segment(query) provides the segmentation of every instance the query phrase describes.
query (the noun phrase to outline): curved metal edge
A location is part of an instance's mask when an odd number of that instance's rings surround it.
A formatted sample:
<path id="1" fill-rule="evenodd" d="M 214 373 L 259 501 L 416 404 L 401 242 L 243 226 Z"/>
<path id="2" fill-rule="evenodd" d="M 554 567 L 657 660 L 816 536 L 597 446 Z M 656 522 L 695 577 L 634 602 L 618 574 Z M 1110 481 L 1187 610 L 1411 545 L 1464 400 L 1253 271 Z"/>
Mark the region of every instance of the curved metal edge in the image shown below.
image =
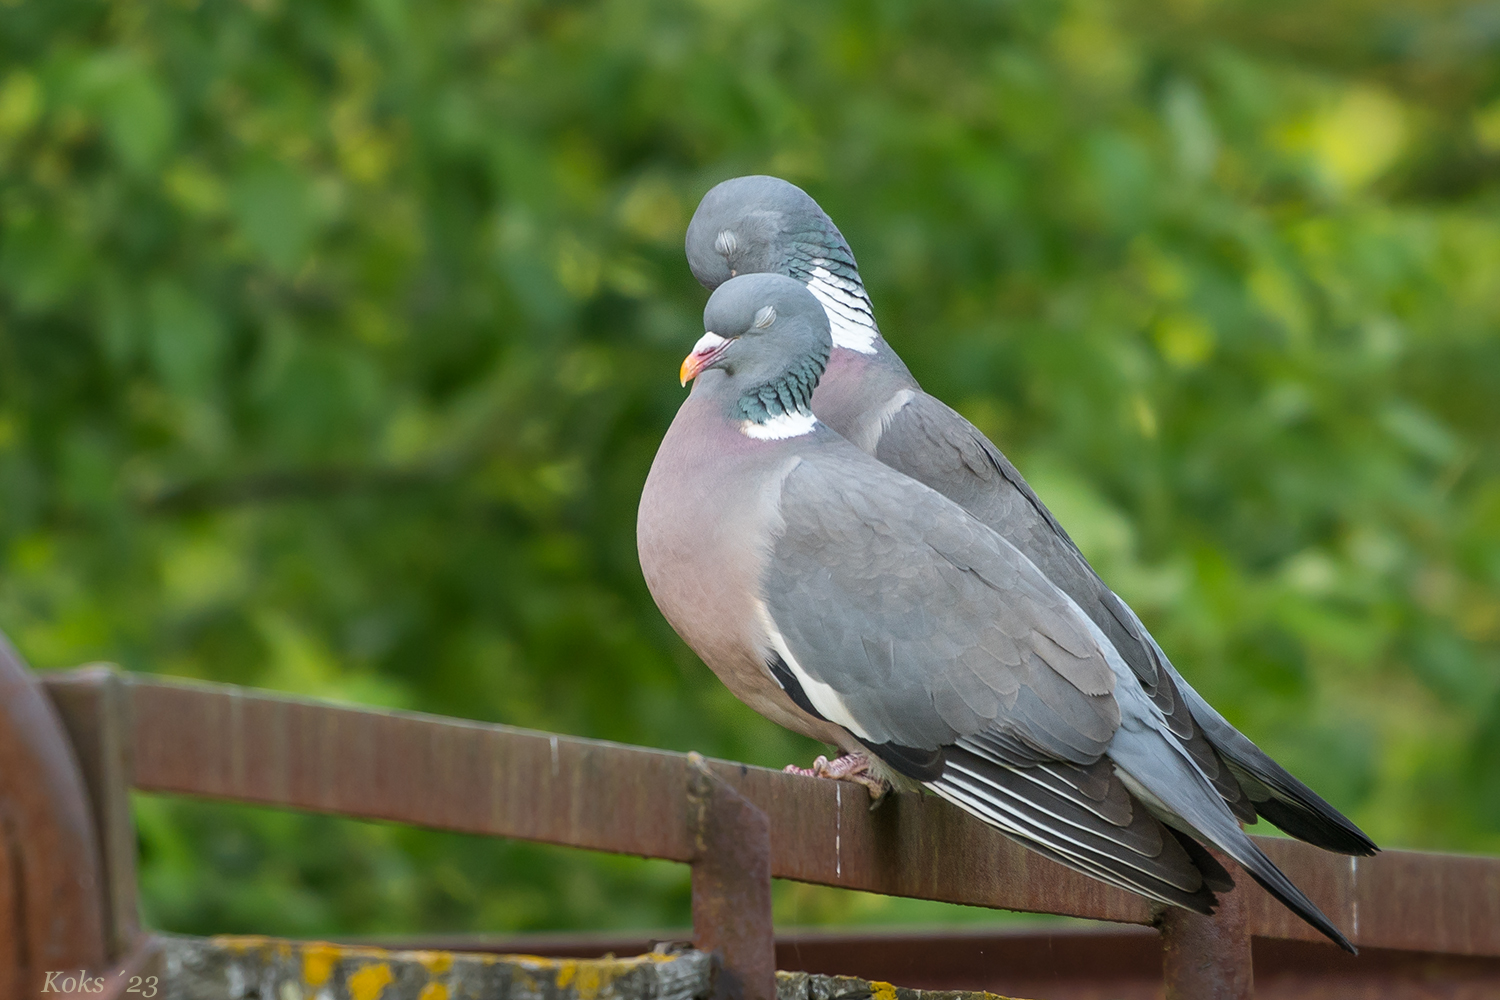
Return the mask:
<path id="1" fill-rule="evenodd" d="M 28 984 L 27 996 L 39 990 L 46 970 L 104 968 L 106 953 L 98 847 L 85 785 L 72 747 L 53 705 L 11 644 L 0 634 L 0 829 L 3 833 L 6 874 L 0 876 L 0 886 L 9 892 L 0 926 L 9 925 L 15 947 L 0 951 L 0 983 Z"/>
<path id="2" fill-rule="evenodd" d="M 136 863 L 137 837 L 132 818 L 130 795 L 133 773 L 131 700 L 128 677 L 114 664 L 94 663 L 66 671 L 51 671 L 36 678 L 59 716 L 74 753 L 85 785 L 99 847 L 101 900 L 108 960 L 116 962 L 134 950 L 143 932 L 138 909 Z"/>

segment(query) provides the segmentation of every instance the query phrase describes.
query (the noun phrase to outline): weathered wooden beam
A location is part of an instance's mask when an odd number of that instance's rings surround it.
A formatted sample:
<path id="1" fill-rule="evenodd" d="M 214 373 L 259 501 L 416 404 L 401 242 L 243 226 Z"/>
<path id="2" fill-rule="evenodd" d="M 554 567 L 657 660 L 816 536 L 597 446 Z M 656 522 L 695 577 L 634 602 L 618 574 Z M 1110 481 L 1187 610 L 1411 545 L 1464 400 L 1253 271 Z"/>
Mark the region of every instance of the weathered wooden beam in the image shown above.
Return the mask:
<path id="1" fill-rule="evenodd" d="M 777 969 L 854 976 L 925 990 L 977 991 L 1050 1000 L 1162 1000 L 1163 962 L 1160 935 L 1150 928 L 1129 925 L 1051 926 L 980 925 L 906 930 L 870 928 L 798 928 L 777 934 Z M 1366 947 L 1354 957 L 1329 944 L 1260 938 L 1253 940 L 1254 978 L 1257 996 L 1302 1000 L 1376 997 L 1409 1000 L 1471 1000 L 1500 996 L 1500 957 L 1454 956 Z M 524 934 L 520 935 L 438 934 L 395 937 L 366 942 L 394 948 L 429 949 L 584 958 L 645 953 L 664 937 L 686 939 L 687 932 L 664 931 L 655 936 L 593 933 Z"/>
<path id="2" fill-rule="evenodd" d="M 678 954 L 580 960 L 527 956 L 483 957 L 438 951 L 407 952 L 316 942 L 254 937 L 218 937 L 210 939 L 161 936 L 160 945 L 172 974 L 164 978 L 157 997 L 199 1000 L 243 1000 L 247 997 L 341 1000 L 429 1000 L 433 998 L 513 1000 L 712 1000 L 713 962 L 707 954 L 690 950 Z M 144 989 L 129 1000 L 139 1000 Z"/>
<path id="3" fill-rule="evenodd" d="M 707 954 L 692 949 L 646 954 L 628 958 L 552 959 L 526 954 L 483 956 L 437 950 L 409 951 L 257 937 L 218 937 L 210 939 L 162 936 L 158 943 L 175 974 L 161 982 L 157 997 L 202 1000 L 241 1000 L 248 995 L 263 997 L 316 997 L 331 1000 L 429 1000 L 433 998 L 519 1000 L 712 1000 L 718 990 L 717 973 Z M 853 977 L 781 972 L 771 978 L 769 1000 L 869 1000 L 874 996 L 893 1000 L 1006 1000 L 993 994 L 931 993 Z"/>

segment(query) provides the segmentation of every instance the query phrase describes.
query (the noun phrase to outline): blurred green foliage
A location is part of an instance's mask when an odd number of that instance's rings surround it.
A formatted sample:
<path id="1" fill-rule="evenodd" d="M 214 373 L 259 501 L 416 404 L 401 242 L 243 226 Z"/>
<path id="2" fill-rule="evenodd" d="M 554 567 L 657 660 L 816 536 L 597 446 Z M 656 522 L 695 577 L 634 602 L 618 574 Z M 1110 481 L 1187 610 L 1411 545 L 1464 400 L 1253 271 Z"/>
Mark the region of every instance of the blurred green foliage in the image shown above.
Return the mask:
<path id="1" fill-rule="evenodd" d="M 681 257 L 682 228 L 703 190 L 736 173 L 773 172 L 805 185 L 838 221 L 858 254 L 885 331 L 929 389 L 958 406 L 1008 451 L 1193 682 L 1234 721 L 1388 845 L 1500 851 L 1500 10 L 1494 3 L 1243 0 L 779 3 L 772 0 L 298 0 L 5 0 L 0 5 L 0 624 L 34 665 L 59 668 L 88 660 L 778 764 L 815 752 L 736 703 L 668 630 L 642 587 L 632 541 L 636 499 L 656 443 L 683 395 L 673 376 L 705 301 Z M 681 868 L 311 817 L 142 799 L 143 881 L 151 920 L 171 930 L 327 933 L 681 925 L 688 902 Z M 782 920 L 897 919 L 937 910 L 783 886 Z"/>

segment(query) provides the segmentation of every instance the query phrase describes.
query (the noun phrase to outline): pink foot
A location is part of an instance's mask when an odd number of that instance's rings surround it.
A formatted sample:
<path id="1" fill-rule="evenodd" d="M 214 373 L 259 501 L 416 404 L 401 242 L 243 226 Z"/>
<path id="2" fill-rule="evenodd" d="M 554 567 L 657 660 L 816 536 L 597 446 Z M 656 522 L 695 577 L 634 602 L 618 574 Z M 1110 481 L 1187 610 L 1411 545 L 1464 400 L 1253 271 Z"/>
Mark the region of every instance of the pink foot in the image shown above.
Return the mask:
<path id="1" fill-rule="evenodd" d="M 863 754 L 844 754 L 832 761 L 821 755 L 816 758 L 811 769 L 788 765 L 783 769 L 785 773 L 847 781 L 864 786 L 873 800 L 879 800 L 891 789 L 887 783 L 872 773 L 870 759 Z"/>

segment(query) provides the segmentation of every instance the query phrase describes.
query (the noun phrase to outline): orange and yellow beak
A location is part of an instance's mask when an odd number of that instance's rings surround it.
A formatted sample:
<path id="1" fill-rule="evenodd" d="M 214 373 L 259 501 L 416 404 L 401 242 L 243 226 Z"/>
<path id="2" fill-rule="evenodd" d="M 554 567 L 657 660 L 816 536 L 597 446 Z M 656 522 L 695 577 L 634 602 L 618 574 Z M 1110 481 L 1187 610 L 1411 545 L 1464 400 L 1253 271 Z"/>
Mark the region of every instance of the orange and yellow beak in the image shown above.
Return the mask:
<path id="1" fill-rule="evenodd" d="M 680 383 L 684 386 L 706 368 L 715 363 L 732 341 L 708 331 L 694 346 L 692 352 L 683 360 L 680 370 Z"/>

